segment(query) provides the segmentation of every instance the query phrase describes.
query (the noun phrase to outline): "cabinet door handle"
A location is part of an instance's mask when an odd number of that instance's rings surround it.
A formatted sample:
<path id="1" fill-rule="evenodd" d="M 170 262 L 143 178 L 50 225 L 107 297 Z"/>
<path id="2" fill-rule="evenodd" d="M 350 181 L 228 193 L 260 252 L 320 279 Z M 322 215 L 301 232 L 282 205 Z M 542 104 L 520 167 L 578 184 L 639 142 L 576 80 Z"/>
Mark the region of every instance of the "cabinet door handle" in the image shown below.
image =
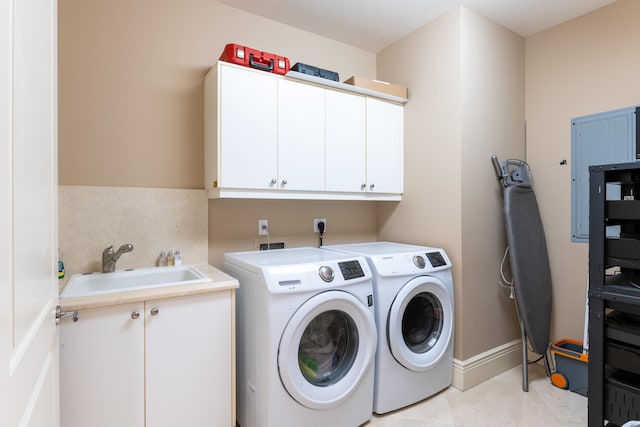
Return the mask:
<path id="1" fill-rule="evenodd" d="M 362 183 L 361 186 L 361 190 L 365 190 L 366 186 L 366 183 Z"/>
<path id="2" fill-rule="evenodd" d="M 272 185 L 277 183 L 277 181 L 274 177 L 270 182 Z"/>
<path id="3" fill-rule="evenodd" d="M 56 307 L 55 321 L 55 325 L 59 325 L 61 321 L 61 318 L 64 317 L 72 316 L 73 321 L 74 323 L 78 321 L 79 315 L 77 310 L 75 311 L 62 311 L 60 306 Z"/>
<path id="4" fill-rule="evenodd" d="M 370 184 L 370 190 L 373 190 L 375 188 L 375 184 Z"/>
<path id="5" fill-rule="evenodd" d="M 282 180 L 282 185 L 286 185 L 287 184 L 287 180 L 285 179 Z"/>
<path id="6" fill-rule="evenodd" d="M 152 308 L 150 312 L 151 314 L 151 315 L 155 316 L 159 313 L 159 309 L 155 307 L 153 308 Z"/>
<path id="7" fill-rule="evenodd" d="M 135 319 L 134 320 L 139 318 L 140 317 L 140 313 L 137 311 L 133 311 L 131 314 L 131 319 Z"/>

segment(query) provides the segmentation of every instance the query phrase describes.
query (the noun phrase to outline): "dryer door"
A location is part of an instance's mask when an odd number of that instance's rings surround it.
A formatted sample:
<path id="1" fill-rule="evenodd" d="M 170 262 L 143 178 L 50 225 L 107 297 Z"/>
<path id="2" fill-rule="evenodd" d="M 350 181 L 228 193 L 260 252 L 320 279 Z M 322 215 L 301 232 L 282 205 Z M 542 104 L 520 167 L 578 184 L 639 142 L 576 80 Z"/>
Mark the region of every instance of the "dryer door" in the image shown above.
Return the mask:
<path id="1" fill-rule="evenodd" d="M 372 367 L 376 346 L 376 335 L 375 322 L 370 309 L 353 295 L 343 291 L 334 290 L 324 292 L 314 296 L 305 302 L 293 315 L 285 328 L 279 344 L 278 363 L 279 375 L 288 393 L 301 404 L 311 409 L 323 409 L 335 406 L 349 398 Z"/>
<path id="2" fill-rule="evenodd" d="M 404 285 L 396 296 L 390 308 L 387 321 L 387 338 L 391 352 L 396 360 L 408 369 L 415 371 L 426 371 L 439 362 L 445 354 L 453 334 L 453 299 L 443 282 L 435 277 L 421 276 L 413 279 Z"/>

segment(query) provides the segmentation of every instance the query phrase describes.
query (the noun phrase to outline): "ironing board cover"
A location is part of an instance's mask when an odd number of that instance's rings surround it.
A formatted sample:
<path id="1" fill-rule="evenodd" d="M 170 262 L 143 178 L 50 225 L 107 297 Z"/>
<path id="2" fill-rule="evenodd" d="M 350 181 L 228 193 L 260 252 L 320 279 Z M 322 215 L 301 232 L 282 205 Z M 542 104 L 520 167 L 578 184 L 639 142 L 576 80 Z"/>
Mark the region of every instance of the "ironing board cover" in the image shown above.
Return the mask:
<path id="1" fill-rule="evenodd" d="M 525 331 L 534 352 L 538 354 L 545 354 L 549 343 L 552 295 L 551 278 L 544 228 L 540 217 L 537 201 L 532 187 L 524 185 L 512 185 L 504 188 L 504 208 L 510 261 L 514 284 L 517 307 L 524 326 Z"/>

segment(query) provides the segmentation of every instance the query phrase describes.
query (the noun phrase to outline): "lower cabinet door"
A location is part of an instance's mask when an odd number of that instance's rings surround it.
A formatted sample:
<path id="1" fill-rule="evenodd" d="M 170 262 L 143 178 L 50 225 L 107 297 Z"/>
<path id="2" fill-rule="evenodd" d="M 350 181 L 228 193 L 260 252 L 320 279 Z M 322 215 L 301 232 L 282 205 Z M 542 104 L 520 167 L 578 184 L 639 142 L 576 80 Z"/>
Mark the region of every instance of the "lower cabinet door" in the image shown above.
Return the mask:
<path id="1" fill-rule="evenodd" d="M 217 427 L 229 427 L 234 425 L 232 410 L 232 342 L 232 290 L 155 301 L 145 302 L 146 338 L 146 420 L 148 427 L 202 426 Z"/>
<path id="2" fill-rule="evenodd" d="M 66 427 L 105 427 L 122 426 L 141 427 L 145 425 L 144 386 L 144 328 L 143 303 L 135 303 L 107 307 L 103 307 L 79 311 L 77 323 L 70 317 L 63 318 L 60 325 L 60 425 Z"/>

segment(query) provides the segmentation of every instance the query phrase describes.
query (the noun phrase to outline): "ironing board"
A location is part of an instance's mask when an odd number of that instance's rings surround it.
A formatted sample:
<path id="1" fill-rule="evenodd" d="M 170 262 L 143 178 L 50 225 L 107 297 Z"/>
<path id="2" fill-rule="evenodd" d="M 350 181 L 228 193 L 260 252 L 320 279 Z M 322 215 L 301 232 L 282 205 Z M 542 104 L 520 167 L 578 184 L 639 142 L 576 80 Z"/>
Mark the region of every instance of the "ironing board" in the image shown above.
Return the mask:
<path id="1" fill-rule="evenodd" d="M 551 307 L 552 300 L 551 277 L 544 229 L 540 217 L 536 198 L 532 187 L 528 186 L 512 185 L 504 189 L 504 209 L 511 268 L 513 274 L 515 298 L 519 314 L 533 351 L 538 354 L 545 354 L 549 346 Z"/>
<path id="2" fill-rule="evenodd" d="M 533 351 L 543 357 L 548 376 L 550 372 L 547 353 L 549 346 L 552 295 L 552 283 L 544 230 L 526 162 L 518 160 L 506 160 L 500 169 L 497 159 L 494 155 L 492 158 L 498 177 L 503 183 L 504 213 L 515 300 L 521 330 L 523 359 L 523 390 L 528 391 L 528 363 L 527 340 Z"/>

